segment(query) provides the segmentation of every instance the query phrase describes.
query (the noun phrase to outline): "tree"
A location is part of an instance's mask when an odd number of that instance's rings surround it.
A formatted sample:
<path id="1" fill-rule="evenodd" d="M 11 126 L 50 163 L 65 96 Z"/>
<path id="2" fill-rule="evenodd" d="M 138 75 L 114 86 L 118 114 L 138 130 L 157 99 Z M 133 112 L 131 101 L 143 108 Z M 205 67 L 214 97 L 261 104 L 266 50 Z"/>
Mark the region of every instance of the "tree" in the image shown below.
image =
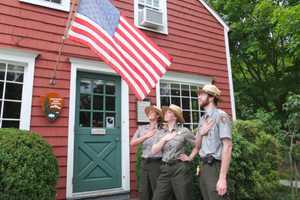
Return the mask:
<path id="1" fill-rule="evenodd" d="M 290 92 L 296 93 L 300 93 L 300 4 L 298 0 L 219 0 L 210 0 L 208 1 L 217 12 L 220 13 L 230 26 L 230 42 L 235 92 L 237 103 L 237 112 L 240 118 L 246 118 L 250 115 L 252 115 L 259 109 L 269 112 L 274 111 L 277 118 L 283 119 L 286 117 L 283 111 L 282 106 Z"/>

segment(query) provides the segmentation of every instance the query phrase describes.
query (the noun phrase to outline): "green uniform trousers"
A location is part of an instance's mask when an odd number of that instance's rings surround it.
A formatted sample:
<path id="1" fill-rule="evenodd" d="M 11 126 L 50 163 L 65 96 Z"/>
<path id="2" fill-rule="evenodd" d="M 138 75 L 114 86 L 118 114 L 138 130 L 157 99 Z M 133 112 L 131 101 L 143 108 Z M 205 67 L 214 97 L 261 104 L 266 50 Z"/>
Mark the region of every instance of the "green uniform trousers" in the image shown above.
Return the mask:
<path id="1" fill-rule="evenodd" d="M 174 164 L 162 164 L 161 169 L 161 173 L 158 179 L 157 183 L 157 187 L 155 191 L 153 200 L 165 200 L 169 199 L 172 194 L 174 194 L 176 199 L 177 200 L 191 200 L 192 198 L 192 175 L 191 164 L 186 162 L 179 162 L 179 161 Z"/>
<path id="2" fill-rule="evenodd" d="M 152 200 L 156 186 L 157 180 L 160 174 L 161 160 L 145 160 L 143 159 L 141 163 L 141 168 L 140 187 L 140 200 Z"/>
<path id="3" fill-rule="evenodd" d="M 210 165 L 210 164 L 201 163 L 201 169 L 199 179 L 199 184 L 203 200 L 229 200 L 229 198 L 227 194 L 226 194 L 223 196 L 219 196 L 216 190 L 216 187 L 219 176 L 220 168 L 220 162 L 215 161 L 214 163 Z"/>

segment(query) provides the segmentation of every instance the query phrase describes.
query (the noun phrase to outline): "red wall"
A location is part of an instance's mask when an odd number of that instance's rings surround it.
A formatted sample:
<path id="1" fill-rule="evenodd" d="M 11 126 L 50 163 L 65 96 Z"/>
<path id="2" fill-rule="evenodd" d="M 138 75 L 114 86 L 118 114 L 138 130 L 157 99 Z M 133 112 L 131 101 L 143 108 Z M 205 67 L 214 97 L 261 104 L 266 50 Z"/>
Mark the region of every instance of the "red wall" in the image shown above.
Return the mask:
<path id="1" fill-rule="evenodd" d="M 66 189 L 67 155 L 69 99 L 70 67 L 69 57 L 77 57 L 97 60 L 96 56 L 86 48 L 70 41 L 67 41 L 63 51 L 62 61 L 59 67 L 57 75 L 57 85 L 53 88 L 49 88 L 49 79 L 53 69 L 57 55 L 62 35 L 65 29 L 68 13 L 20 2 L 17 0 L 2 0 L 0 3 L 0 47 L 22 48 L 28 50 L 39 51 L 39 56 L 36 60 L 32 108 L 31 129 L 39 133 L 52 145 L 59 162 L 60 172 L 60 178 L 57 187 L 57 199 L 65 199 Z M 159 34 L 151 32 L 146 32 L 157 44 L 168 52 L 174 59 L 171 70 L 181 72 L 190 73 L 214 77 L 215 82 L 223 92 L 223 101 L 220 106 L 229 113 L 231 112 L 225 48 L 223 27 L 217 21 L 202 5 L 198 0 L 168 0 L 168 35 Z M 65 99 L 65 107 L 60 118 L 54 123 L 49 123 L 43 115 L 40 108 L 39 97 L 50 91 L 54 91 L 60 93 Z M 115 0 L 114 3 L 121 11 L 126 16 L 133 20 L 133 0 Z M 130 99 L 130 129 L 131 137 L 137 127 L 136 122 L 136 99 L 131 92 Z M 131 184 L 132 196 L 136 197 L 135 160 L 135 149 L 131 149 Z M 155 103 L 155 91 L 153 90 L 150 95 L 152 103 Z"/>

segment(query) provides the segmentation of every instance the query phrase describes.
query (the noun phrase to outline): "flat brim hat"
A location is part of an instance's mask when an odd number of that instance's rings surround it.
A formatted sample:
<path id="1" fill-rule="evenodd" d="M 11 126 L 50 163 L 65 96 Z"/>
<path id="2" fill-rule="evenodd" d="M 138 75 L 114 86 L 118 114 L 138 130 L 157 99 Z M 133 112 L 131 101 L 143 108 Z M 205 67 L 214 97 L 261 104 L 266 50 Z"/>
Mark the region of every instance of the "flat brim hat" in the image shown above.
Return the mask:
<path id="1" fill-rule="evenodd" d="M 219 99 L 220 101 L 221 97 L 220 99 L 221 95 L 221 91 L 217 88 L 218 87 L 212 84 L 206 84 L 208 85 L 204 85 L 202 88 L 198 88 L 198 94 L 201 93 L 206 93 Z"/>
<path id="2" fill-rule="evenodd" d="M 169 110 L 174 113 L 176 117 L 178 122 L 183 123 L 185 122 L 183 115 L 182 109 L 179 106 L 172 104 L 169 106 L 163 106 L 162 109 L 163 114 L 164 114 Z"/>
<path id="3" fill-rule="evenodd" d="M 148 116 L 151 111 L 153 111 L 157 113 L 162 120 L 163 118 L 163 113 L 161 109 L 156 106 L 152 105 L 153 106 L 149 106 L 145 108 L 145 112 L 147 116 Z"/>

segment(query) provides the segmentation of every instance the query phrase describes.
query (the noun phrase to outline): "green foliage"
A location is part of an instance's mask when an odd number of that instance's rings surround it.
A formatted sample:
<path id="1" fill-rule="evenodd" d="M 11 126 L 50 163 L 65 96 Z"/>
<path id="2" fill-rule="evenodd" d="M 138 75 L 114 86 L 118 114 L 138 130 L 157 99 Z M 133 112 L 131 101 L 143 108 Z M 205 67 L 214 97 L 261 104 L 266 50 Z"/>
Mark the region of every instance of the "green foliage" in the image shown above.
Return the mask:
<path id="1" fill-rule="evenodd" d="M 136 155 L 136 171 L 137 185 L 137 189 L 139 192 L 140 188 L 140 180 L 141 168 L 142 152 L 142 145 L 138 145 Z"/>
<path id="2" fill-rule="evenodd" d="M 58 177 L 58 166 L 57 161 L 52 151 L 51 146 L 44 141 L 39 135 L 31 132 L 14 129 L 0 129 L 0 199 L 11 200 L 27 199 L 34 200 L 48 200 L 55 199 L 55 195 L 56 193 L 55 188 Z"/>
<path id="3" fill-rule="evenodd" d="M 270 134 L 266 132 L 264 124 L 258 120 L 250 120 L 246 121 L 236 121 L 233 131 L 233 152 L 229 178 L 229 184 L 231 196 L 233 200 L 261 200 L 276 199 L 275 192 L 279 186 L 279 179 L 278 168 L 281 161 L 280 146 L 279 142 Z"/>
<path id="4" fill-rule="evenodd" d="M 258 108 L 267 112 L 274 112 L 277 118 L 284 120 L 287 114 L 283 112 L 282 106 L 290 92 L 300 93 L 300 2 L 292 0 L 254 0 L 207 0 L 212 6 L 227 22 L 230 26 L 230 35 L 229 33 L 235 93 L 237 104 L 237 113 L 241 119 L 248 119 L 242 116 L 245 112 L 254 114 Z"/>

